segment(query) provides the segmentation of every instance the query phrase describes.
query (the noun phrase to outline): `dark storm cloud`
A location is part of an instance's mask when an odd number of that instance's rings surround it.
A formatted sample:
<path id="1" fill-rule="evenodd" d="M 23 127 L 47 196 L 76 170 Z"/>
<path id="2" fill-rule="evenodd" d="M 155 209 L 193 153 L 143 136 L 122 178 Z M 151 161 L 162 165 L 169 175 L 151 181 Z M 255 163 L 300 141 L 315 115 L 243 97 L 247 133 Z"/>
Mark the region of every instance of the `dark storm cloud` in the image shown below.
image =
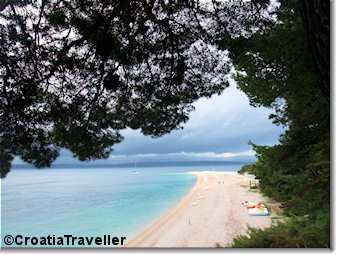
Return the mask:
<path id="1" fill-rule="evenodd" d="M 138 130 L 126 130 L 122 132 L 125 137 L 124 141 L 116 146 L 112 158 L 116 155 L 157 154 L 177 153 L 186 152 L 192 153 L 211 152 L 222 153 L 226 152 L 239 153 L 250 150 L 248 143 L 250 140 L 258 144 L 276 144 L 282 129 L 274 125 L 268 118 L 271 111 L 264 108 L 255 108 L 249 105 L 247 97 L 233 86 L 232 86 L 219 96 L 214 96 L 210 99 L 201 99 L 195 104 L 196 109 L 191 115 L 183 130 L 177 130 L 160 138 L 155 139 L 143 136 Z"/>
<path id="2" fill-rule="evenodd" d="M 189 120 L 185 125 L 183 130 L 176 130 L 160 138 L 153 138 L 142 135 L 139 130 L 134 130 L 128 129 L 121 132 L 125 138 L 123 142 L 114 146 L 114 150 L 109 159 L 96 161 L 96 163 L 122 162 L 126 161 L 167 160 L 222 160 L 238 158 L 252 158 L 253 154 L 248 143 L 250 140 L 258 144 L 271 145 L 277 143 L 279 136 L 282 132 L 281 128 L 274 125 L 268 117 L 271 111 L 265 108 L 255 108 L 249 105 L 248 99 L 245 94 L 236 89 L 232 81 L 232 86 L 225 90 L 223 94 L 219 96 L 214 96 L 210 99 L 201 99 L 195 103 L 196 110 L 191 115 Z M 68 151 L 62 151 L 61 156 L 57 159 L 56 163 L 75 163 L 77 162 Z M 15 163 L 22 163 L 17 158 Z"/>

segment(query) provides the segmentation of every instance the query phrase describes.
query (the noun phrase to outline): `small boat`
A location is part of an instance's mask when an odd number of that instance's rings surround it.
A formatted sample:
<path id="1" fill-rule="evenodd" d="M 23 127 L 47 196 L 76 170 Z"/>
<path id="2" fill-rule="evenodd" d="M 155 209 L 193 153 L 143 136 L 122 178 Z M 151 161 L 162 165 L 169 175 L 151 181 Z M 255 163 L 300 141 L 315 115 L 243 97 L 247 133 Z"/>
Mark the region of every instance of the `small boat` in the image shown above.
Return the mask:
<path id="1" fill-rule="evenodd" d="M 247 208 L 248 214 L 248 215 L 255 216 L 268 216 L 269 214 L 269 212 L 267 208 L 263 203 L 258 203 L 245 201 L 241 203 L 243 206 Z"/>
<path id="2" fill-rule="evenodd" d="M 131 174 L 138 174 L 140 173 L 136 170 L 135 170 L 131 172 L 133 173 Z M 136 162 L 134 162 L 134 168 L 136 169 Z"/>
<path id="3" fill-rule="evenodd" d="M 269 212 L 267 208 L 265 207 L 258 207 L 254 208 L 249 208 L 248 210 L 248 214 L 252 216 L 268 216 L 269 214 Z"/>

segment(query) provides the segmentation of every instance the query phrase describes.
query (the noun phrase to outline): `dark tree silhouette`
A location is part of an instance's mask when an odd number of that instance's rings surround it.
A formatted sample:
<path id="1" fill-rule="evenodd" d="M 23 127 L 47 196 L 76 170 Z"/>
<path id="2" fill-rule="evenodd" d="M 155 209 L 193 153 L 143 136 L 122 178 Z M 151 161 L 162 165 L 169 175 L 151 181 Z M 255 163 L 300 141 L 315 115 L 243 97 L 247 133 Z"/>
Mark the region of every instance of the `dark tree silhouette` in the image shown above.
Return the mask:
<path id="1" fill-rule="evenodd" d="M 173 1 L 151 0 L 125 1 L 61 0 L 24 1 L 12 0 L 2 2 L 0 6 L 0 169 L 2 178 L 7 174 L 15 155 L 37 167 L 49 166 L 57 158 L 60 148 L 68 148 L 80 161 L 108 157 L 114 144 L 120 142 L 122 138 L 118 131 L 127 127 L 135 129 L 140 128 L 144 134 L 156 137 L 181 127 L 181 124 L 187 121 L 189 112 L 193 109 L 192 103 L 200 97 L 209 97 L 215 93 L 220 93 L 228 85 L 227 76 L 230 70 L 230 64 L 226 50 L 218 50 L 215 37 L 225 35 L 229 37 L 246 30 L 247 24 L 255 22 L 254 5 L 239 3 L 224 3 L 213 1 L 203 5 L 196 1 Z"/>
<path id="2" fill-rule="evenodd" d="M 316 68 L 320 76 L 320 81 L 319 85 L 322 92 L 328 101 L 330 98 L 330 1 L 326 0 L 314 0 L 310 1 L 300 0 L 300 9 L 307 33 L 308 40 L 310 45 Z"/>

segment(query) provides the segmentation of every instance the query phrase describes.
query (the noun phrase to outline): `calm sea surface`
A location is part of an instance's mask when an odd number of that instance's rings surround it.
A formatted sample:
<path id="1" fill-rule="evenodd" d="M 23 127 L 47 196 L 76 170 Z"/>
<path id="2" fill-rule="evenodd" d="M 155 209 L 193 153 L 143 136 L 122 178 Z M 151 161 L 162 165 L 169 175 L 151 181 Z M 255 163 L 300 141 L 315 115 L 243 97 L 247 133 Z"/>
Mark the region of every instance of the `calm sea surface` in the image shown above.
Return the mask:
<path id="1" fill-rule="evenodd" d="M 176 203 L 194 185 L 196 177 L 186 172 L 200 170 L 223 171 L 231 171 L 238 170 L 242 164 L 230 164 L 219 165 L 199 165 L 188 166 L 113 168 L 59 168 L 42 170 L 26 169 L 16 169 L 11 171 L 5 179 L 1 180 L 1 234 L 40 236 L 70 234 L 80 236 L 98 236 L 106 234 L 131 237 Z"/>

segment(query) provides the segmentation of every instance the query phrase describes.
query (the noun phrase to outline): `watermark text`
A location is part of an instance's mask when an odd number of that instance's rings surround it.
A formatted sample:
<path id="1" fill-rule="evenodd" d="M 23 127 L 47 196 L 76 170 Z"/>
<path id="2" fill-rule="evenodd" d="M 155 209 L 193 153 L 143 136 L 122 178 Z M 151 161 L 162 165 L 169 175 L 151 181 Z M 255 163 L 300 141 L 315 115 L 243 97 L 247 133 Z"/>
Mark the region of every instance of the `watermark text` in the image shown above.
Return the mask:
<path id="1" fill-rule="evenodd" d="M 25 236 L 20 234 L 18 235 L 5 235 L 3 239 L 3 243 L 6 246 L 61 246 L 59 247 L 66 246 L 123 246 L 126 241 L 126 237 L 122 236 L 112 236 L 108 234 L 101 236 L 78 236 L 67 234 L 58 236 L 54 235 L 40 236 L 41 237 L 31 236 Z"/>

